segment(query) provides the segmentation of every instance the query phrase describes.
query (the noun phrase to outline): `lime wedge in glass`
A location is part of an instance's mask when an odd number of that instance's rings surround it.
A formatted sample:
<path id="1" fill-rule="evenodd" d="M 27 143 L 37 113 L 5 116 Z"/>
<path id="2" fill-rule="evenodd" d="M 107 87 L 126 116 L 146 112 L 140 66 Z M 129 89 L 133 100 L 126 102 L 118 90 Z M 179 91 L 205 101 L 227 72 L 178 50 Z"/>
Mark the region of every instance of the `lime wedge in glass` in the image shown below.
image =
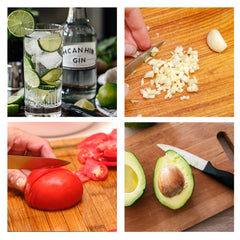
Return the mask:
<path id="1" fill-rule="evenodd" d="M 24 55 L 24 68 L 27 68 L 34 69 L 34 65 L 30 58 L 28 56 Z"/>
<path id="2" fill-rule="evenodd" d="M 13 96 L 8 97 L 8 105 L 11 104 L 21 104 L 23 99 L 23 96 L 11 95 Z"/>
<path id="3" fill-rule="evenodd" d="M 45 99 L 48 94 L 49 94 L 50 90 L 45 90 L 37 88 L 32 88 L 34 89 L 30 89 L 28 93 L 29 96 L 31 96 L 31 100 L 35 102 L 36 104 L 38 103 L 43 104 L 45 103 Z"/>
<path id="4" fill-rule="evenodd" d="M 40 84 L 40 77 L 38 73 L 33 69 L 32 69 L 26 68 L 28 69 L 24 69 L 24 79 L 25 81 L 30 87 L 35 88 L 39 86 Z"/>
<path id="5" fill-rule="evenodd" d="M 38 88 L 40 89 L 47 90 L 51 90 L 58 89 L 61 85 L 61 81 L 41 81 L 41 83 Z"/>
<path id="6" fill-rule="evenodd" d="M 8 105 L 7 110 L 8 112 L 8 116 L 12 116 L 18 113 L 19 111 L 19 105 L 17 104 L 10 104 L 12 105 Z"/>
<path id="7" fill-rule="evenodd" d="M 62 68 L 55 68 L 51 69 L 46 72 L 41 76 L 41 80 L 45 82 L 46 81 L 53 81 L 51 82 L 55 81 L 59 80 L 59 79 L 62 74 Z"/>
<path id="8" fill-rule="evenodd" d="M 94 105 L 86 99 L 84 98 L 82 99 L 81 99 L 74 104 L 74 105 L 79 107 L 90 111 L 94 111 L 95 109 Z"/>
<path id="9" fill-rule="evenodd" d="M 59 33 L 55 33 L 57 34 L 54 34 L 39 38 L 38 41 L 39 47 L 44 51 L 49 52 L 53 52 L 57 51 L 60 47 L 62 42 L 62 39 Z"/>
<path id="10" fill-rule="evenodd" d="M 25 29 L 27 28 L 30 29 L 34 29 L 35 27 L 35 23 L 34 18 L 31 13 L 25 10 L 20 9 L 14 11 L 9 14 L 7 22 L 7 26 L 10 33 L 17 37 L 22 37 L 27 34 L 29 34 L 29 31 Z"/>

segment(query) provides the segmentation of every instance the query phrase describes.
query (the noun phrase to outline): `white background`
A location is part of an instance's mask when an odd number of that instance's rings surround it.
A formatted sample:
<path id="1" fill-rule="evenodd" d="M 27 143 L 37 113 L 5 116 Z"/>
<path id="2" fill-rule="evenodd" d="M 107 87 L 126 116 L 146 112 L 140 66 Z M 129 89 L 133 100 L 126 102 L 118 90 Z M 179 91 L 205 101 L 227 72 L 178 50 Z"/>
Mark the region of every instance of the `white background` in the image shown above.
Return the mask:
<path id="1" fill-rule="evenodd" d="M 82 239 L 120 239 L 124 238 L 131 239 L 136 238 L 181 239 L 194 239 L 198 238 L 213 239 L 219 238 L 240 239 L 240 189 L 239 191 L 240 183 L 240 151 L 240 128 L 240 82 L 238 69 L 240 68 L 239 56 L 240 52 L 240 41 L 239 37 L 240 25 L 240 12 L 239 1 L 235 0 L 174 0 L 149 0 L 145 1 L 139 0 L 106 0 L 94 1 L 90 0 L 86 1 L 75 0 L 65 1 L 54 1 L 44 0 L 38 1 L 28 0 L 0 0 L 0 21 L 2 30 L 0 36 L 0 74 L 1 78 L 0 97 L 0 138 L 1 140 L 0 149 L 0 239 L 47 239 L 53 238 L 58 240 L 67 238 Z M 118 129 L 118 228 L 118 232 L 96 233 L 86 233 L 78 232 L 64 233 L 60 232 L 54 233 L 15 233 L 7 232 L 7 139 L 7 122 L 29 122 L 33 121 L 40 122 L 56 121 L 56 119 L 44 118 L 39 119 L 19 118 L 7 118 L 7 26 L 7 7 L 118 7 L 117 33 L 118 43 L 118 116 L 116 119 L 112 118 L 105 118 L 104 121 L 109 122 L 116 122 Z M 124 233 L 124 201 L 123 197 L 124 187 L 123 185 L 124 181 L 124 121 L 134 121 L 173 122 L 199 122 L 234 122 L 235 128 L 235 205 L 235 233 L 134 233 Z M 124 118 L 124 94 L 124 73 L 124 7 L 150 7 L 148 6 L 157 7 L 235 7 L 235 108 L 235 116 L 232 118 Z M 88 118 L 58 118 L 62 122 L 102 122 L 104 119 Z"/>

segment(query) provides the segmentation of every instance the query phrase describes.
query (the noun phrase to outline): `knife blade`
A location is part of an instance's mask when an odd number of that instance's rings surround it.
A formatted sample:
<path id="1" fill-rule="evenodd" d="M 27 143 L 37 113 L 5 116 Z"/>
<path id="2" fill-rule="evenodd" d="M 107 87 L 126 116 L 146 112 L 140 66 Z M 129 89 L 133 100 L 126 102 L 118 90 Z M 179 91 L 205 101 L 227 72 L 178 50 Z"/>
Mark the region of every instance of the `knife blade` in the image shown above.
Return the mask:
<path id="1" fill-rule="evenodd" d="M 172 150 L 176 152 L 180 155 L 192 166 L 200 170 L 204 173 L 212 177 L 216 180 L 229 187 L 234 190 L 234 176 L 232 173 L 215 168 L 211 163 L 211 162 L 201 158 L 193 154 L 179 148 L 164 144 L 157 144 L 158 147 L 165 151 L 170 150 Z"/>
<path id="2" fill-rule="evenodd" d="M 8 155 L 8 169 L 35 169 L 48 168 L 52 168 L 61 167 L 66 165 L 70 163 L 71 162 L 54 158 L 38 157 L 26 156 L 12 155 Z"/>
<path id="3" fill-rule="evenodd" d="M 151 52 L 154 47 L 155 47 L 159 48 L 158 47 L 165 43 L 164 41 L 162 42 L 161 42 L 155 45 L 149 49 L 144 52 L 140 55 L 128 63 L 125 67 L 125 78 L 133 72 L 138 67 L 144 62 L 145 62 L 146 59 L 151 56 Z"/>

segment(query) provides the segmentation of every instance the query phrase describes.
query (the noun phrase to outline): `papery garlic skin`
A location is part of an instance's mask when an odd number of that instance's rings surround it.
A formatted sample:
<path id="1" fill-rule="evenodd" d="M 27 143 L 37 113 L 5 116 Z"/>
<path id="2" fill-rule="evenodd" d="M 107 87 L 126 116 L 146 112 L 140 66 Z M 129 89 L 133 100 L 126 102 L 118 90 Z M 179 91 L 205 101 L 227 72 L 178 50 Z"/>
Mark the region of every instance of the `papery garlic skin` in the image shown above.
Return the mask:
<path id="1" fill-rule="evenodd" d="M 217 29 L 215 29 L 211 30 L 208 34 L 207 39 L 207 43 L 208 45 L 213 51 L 221 53 L 222 52 L 227 48 L 227 45 L 221 34 Z"/>

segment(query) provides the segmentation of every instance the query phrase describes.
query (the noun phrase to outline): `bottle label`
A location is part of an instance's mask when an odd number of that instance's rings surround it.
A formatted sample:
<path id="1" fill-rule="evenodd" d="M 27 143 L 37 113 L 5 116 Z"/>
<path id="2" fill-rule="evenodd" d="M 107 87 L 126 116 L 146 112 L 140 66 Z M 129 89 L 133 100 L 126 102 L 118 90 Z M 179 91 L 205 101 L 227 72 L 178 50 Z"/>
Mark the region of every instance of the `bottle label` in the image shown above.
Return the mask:
<path id="1" fill-rule="evenodd" d="M 96 64 L 96 42 L 82 42 L 84 43 L 79 43 L 75 45 L 67 45 L 63 46 L 63 68 L 68 69 L 73 69 L 77 70 L 89 68 L 94 67 Z"/>

